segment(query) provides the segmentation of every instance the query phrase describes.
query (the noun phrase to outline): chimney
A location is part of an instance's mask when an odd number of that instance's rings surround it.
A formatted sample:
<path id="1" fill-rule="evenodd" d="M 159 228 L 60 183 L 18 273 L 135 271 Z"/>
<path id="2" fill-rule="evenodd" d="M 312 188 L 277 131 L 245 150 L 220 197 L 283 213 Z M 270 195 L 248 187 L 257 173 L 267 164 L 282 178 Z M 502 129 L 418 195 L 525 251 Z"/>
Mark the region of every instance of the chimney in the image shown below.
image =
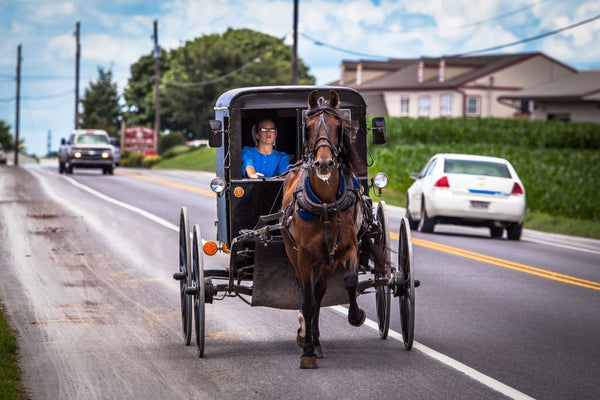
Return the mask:
<path id="1" fill-rule="evenodd" d="M 442 58 L 439 63 L 438 80 L 440 83 L 445 81 L 445 60 Z"/>
<path id="2" fill-rule="evenodd" d="M 344 86 L 345 76 L 345 65 L 343 61 L 340 68 L 340 77 L 339 84 L 340 86 Z"/>
<path id="3" fill-rule="evenodd" d="M 360 61 L 357 66 L 356 75 L 356 85 L 358 86 L 362 84 L 362 64 Z"/>
<path id="4" fill-rule="evenodd" d="M 420 60 L 418 64 L 418 83 L 422 83 L 424 79 L 424 64 L 423 60 Z"/>

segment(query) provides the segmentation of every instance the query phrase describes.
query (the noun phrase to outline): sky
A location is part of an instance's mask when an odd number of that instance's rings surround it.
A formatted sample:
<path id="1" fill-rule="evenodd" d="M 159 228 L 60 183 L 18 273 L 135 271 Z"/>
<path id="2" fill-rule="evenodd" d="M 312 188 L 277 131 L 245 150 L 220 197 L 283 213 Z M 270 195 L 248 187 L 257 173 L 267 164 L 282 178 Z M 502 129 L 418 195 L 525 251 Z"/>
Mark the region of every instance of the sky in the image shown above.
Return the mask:
<path id="1" fill-rule="evenodd" d="M 158 37 L 160 46 L 167 50 L 178 48 L 188 41 L 207 34 L 222 33 L 229 28 L 248 28 L 281 38 L 291 45 L 293 26 L 293 0 L 0 0 L 0 117 L 15 134 L 17 47 L 22 46 L 19 122 L 19 132 L 28 153 L 43 156 L 50 150 L 57 150 L 61 138 L 67 137 L 74 127 L 76 23 L 80 22 L 81 51 L 79 92 L 81 97 L 90 83 L 98 80 L 98 67 L 111 70 L 120 94 L 126 86 L 132 64 L 153 50 L 153 21 L 158 20 Z M 339 79 L 339 69 L 343 60 L 384 60 L 388 58 L 413 58 L 463 54 L 498 47 L 494 50 L 476 54 L 501 54 L 539 51 L 578 70 L 600 69 L 600 0 L 426 0 L 412 1 L 386 0 L 299 0 L 298 29 L 298 56 L 307 64 L 320 85 Z"/>

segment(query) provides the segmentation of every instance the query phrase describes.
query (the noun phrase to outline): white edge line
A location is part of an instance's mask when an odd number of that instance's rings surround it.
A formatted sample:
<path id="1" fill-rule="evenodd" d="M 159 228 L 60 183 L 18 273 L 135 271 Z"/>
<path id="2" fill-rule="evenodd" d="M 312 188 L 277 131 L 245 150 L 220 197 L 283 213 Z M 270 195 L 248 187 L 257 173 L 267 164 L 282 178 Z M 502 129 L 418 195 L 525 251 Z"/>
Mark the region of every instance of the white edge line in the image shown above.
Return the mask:
<path id="1" fill-rule="evenodd" d="M 533 398 L 478 371 L 462 363 L 432 349 L 415 341 L 413 344 L 413 348 L 436 360 L 445 365 L 462 373 L 488 387 L 510 398 L 521 400 L 529 399 L 533 400 Z M 387 336 L 402 342 L 403 342 L 402 334 L 390 329 Z M 365 325 L 372 329 L 379 331 L 378 324 L 370 319 L 365 319 Z M 327 307 L 347 316 L 348 309 L 339 305 L 337 306 Z"/>
<path id="2" fill-rule="evenodd" d="M 464 374 L 488 387 L 513 399 L 533 399 L 533 398 L 490 377 L 479 372 L 472 368 L 426 346 L 414 341 L 413 348 L 446 365 Z M 69 177 L 64 178 L 75 186 L 91 194 L 104 200 L 134 212 L 174 231 L 179 231 L 178 227 L 171 223 L 144 210 L 138 208 L 105 195 Z M 389 330 L 388 336 L 401 342 L 403 341 L 401 334 L 393 330 Z M 370 328 L 378 331 L 378 327 L 377 323 L 367 318 L 364 324 Z M 329 308 L 346 315 L 348 310 L 341 306 L 334 306 Z"/>

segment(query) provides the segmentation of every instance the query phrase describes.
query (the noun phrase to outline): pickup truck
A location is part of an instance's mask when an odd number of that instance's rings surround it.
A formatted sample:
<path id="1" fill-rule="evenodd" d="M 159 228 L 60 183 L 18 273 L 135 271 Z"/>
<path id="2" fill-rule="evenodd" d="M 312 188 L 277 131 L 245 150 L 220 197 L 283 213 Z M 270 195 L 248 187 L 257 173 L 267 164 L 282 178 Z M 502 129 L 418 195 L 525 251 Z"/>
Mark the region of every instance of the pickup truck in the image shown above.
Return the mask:
<path id="1" fill-rule="evenodd" d="M 59 173 L 72 173 L 74 168 L 101 168 L 104 174 L 113 174 L 114 164 L 114 148 L 110 143 L 110 138 L 107 132 L 103 130 L 89 129 L 73 130 L 68 140 L 62 139 L 58 154 L 59 161 Z"/>

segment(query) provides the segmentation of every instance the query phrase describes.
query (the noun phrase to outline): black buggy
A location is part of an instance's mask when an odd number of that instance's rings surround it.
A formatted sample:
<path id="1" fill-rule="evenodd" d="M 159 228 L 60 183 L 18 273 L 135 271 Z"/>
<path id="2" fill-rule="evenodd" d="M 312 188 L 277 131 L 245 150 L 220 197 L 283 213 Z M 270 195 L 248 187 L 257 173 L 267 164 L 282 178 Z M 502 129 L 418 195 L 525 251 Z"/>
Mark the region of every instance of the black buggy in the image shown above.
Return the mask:
<path id="1" fill-rule="evenodd" d="M 273 120 L 278 128 L 276 148 L 287 153 L 293 165 L 302 161 L 304 145 L 303 131 L 308 96 L 314 89 L 325 92 L 335 90 L 339 95 L 343 117 L 358 122 L 358 132 L 354 145 L 365 166 L 372 165 L 373 160 L 368 148 L 368 132 L 373 131 L 373 144 L 385 144 L 385 124 L 383 118 L 373 118 L 371 128 L 367 127 L 365 102 L 362 96 L 354 89 L 339 87 L 284 86 L 280 87 L 256 87 L 233 89 L 221 95 L 215 105 L 215 119 L 209 122 L 209 145 L 216 148 L 216 178 L 211 181 L 211 188 L 217 195 L 217 240 L 207 240 L 202 237 L 200 227 L 196 224 L 190 231 L 187 211 L 184 206 L 180 211 L 179 248 L 179 269 L 173 276 L 180 284 L 181 315 L 184 343 L 189 346 L 194 330 L 199 358 L 204 356 L 205 322 L 205 305 L 229 297 L 238 297 L 249 305 L 300 310 L 301 296 L 292 266 L 285 253 L 281 232 L 281 211 L 283 177 L 247 179 L 242 177 L 241 155 L 243 146 L 254 146 L 252 127 L 265 118 Z M 358 294 L 374 292 L 380 337 L 386 339 L 389 329 L 392 296 L 399 298 L 401 328 L 405 349 L 410 350 L 413 346 L 415 307 L 415 285 L 410 227 L 405 217 L 401 219 L 396 263 L 391 262 L 392 254 L 385 203 L 381 201 L 374 207 L 369 194 L 379 194 L 387 182 L 387 176 L 381 172 L 369 178 L 366 168 L 358 178 L 363 189 L 363 203 L 369 205 L 369 236 L 382 249 L 391 266 L 385 274 L 375 273 L 373 262 L 366 254 L 359 254 L 360 265 Z M 342 284 L 342 276 L 336 272 L 331 279 L 322 306 L 345 304 L 349 300 Z M 210 257 L 217 254 L 225 254 L 228 262 L 223 263 L 224 257 Z"/>

